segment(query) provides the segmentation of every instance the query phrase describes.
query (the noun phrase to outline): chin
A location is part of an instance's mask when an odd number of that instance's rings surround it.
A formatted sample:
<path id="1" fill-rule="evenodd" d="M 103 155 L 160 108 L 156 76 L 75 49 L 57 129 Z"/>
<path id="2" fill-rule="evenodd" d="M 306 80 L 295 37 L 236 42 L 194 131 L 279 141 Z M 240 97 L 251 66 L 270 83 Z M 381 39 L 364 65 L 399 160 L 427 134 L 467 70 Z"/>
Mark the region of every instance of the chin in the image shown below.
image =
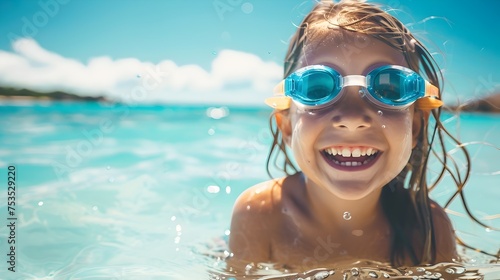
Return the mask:
<path id="1" fill-rule="evenodd" d="M 369 196 L 374 195 L 379 195 L 382 188 L 377 188 L 370 186 L 367 187 L 368 183 L 350 182 L 339 183 L 341 187 L 329 187 L 332 194 L 343 200 L 360 200 Z"/>

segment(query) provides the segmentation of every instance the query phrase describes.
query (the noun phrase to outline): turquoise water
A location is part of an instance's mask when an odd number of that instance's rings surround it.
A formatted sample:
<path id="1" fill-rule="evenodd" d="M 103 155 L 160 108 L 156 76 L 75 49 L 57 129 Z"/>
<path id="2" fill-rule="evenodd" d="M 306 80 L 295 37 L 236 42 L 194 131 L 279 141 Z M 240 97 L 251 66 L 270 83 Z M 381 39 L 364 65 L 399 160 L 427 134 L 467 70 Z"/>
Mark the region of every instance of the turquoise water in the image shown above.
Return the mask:
<path id="1" fill-rule="evenodd" d="M 220 271 L 225 264 L 219 259 L 208 256 L 224 250 L 233 202 L 244 189 L 268 178 L 265 169 L 265 161 L 271 139 L 268 129 L 269 110 L 264 108 L 229 108 L 150 106 L 136 107 L 107 105 L 95 103 L 13 103 L 0 105 L 0 183 L 6 187 L 8 166 L 16 166 L 16 273 L 9 272 L 7 239 L 10 234 L 7 227 L 0 228 L 0 251 L 4 260 L 0 266 L 1 279 L 209 279 L 208 271 Z M 448 114 L 443 117 L 449 128 L 468 144 L 473 160 L 473 175 L 466 192 L 472 212 L 489 226 L 500 227 L 498 199 L 500 195 L 500 167 L 499 160 L 500 132 L 499 115 L 463 114 L 459 117 Z M 500 236 L 497 232 L 477 226 L 463 216 L 463 209 L 458 202 L 451 204 L 451 217 L 459 235 L 470 243 L 495 253 L 500 247 Z M 500 268 L 481 255 L 466 251 L 467 268 L 472 271 L 478 267 L 488 279 L 498 279 Z M 443 203 L 453 190 L 449 177 L 431 195 Z M 0 220 L 7 222 L 7 187 L 0 190 Z"/>

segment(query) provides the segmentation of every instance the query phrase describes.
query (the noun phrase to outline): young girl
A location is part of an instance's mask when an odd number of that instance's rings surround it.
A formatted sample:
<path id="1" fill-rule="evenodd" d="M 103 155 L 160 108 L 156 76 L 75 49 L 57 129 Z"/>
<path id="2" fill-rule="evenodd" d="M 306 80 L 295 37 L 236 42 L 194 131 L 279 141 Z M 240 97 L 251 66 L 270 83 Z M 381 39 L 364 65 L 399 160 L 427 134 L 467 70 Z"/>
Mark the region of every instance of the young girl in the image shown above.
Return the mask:
<path id="1" fill-rule="evenodd" d="M 229 244 L 232 256 L 228 263 L 277 263 L 301 269 L 328 266 L 364 259 L 390 263 L 395 266 L 457 261 L 454 231 L 444 209 L 429 198 L 426 167 L 434 135 L 443 145 L 442 132 L 446 132 L 439 121 L 441 73 L 429 52 L 397 19 L 375 6 L 359 1 L 343 1 L 337 4 L 329 0 L 318 3 L 302 22 L 292 39 L 286 56 L 284 80 L 275 90 L 276 95 L 265 101 L 275 109 L 270 122 L 275 122 L 274 141 L 268 160 L 268 170 L 275 151 L 281 152 L 284 159 L 283 169 L 289 176 L 261 183 L 246 190 L 238 199 L 234 207 Z M 431 113 L 436 120 L 435 130 L 428 133 L 428 120 Z M 453 172 L 446 165 L 446 154 L 442 151 L 443 169 L 437 183 L 445 171 Z M 300 172 L 294 165 L 287 152 L 291 152 Z M 456 181 L 460 193 L 465 182 Z"/>

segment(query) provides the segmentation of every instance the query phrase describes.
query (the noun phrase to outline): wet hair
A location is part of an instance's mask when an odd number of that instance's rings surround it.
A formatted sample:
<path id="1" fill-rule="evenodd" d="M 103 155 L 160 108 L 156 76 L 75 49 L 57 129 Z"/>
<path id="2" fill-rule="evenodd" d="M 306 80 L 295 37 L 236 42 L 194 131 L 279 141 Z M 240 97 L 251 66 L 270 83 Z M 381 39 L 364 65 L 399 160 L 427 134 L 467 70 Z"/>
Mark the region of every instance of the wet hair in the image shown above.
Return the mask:
<path id="1" fill-rule="evenodd" d="M 436 243 L 431 212 L 431 202 L 428 194 L 447 172 L 458 188 L 444 207 L 446 207 L 459 195 L 468 215 L 478 223 L 486 227 L 470 213 L 463 195 L 463 188 L 469 177 L 471 162 L 468 152 L 463 145 L 446 130 L 440 120 L 441 108 L 430 111 L 434 121 L 433 128 L 429 128 L 428 118 L 422 114 L 421 127 L 416 145 L 413 149 L 409 161 L 403 170 L 383 188 L 381 196 L 382 207 L 391 227 L 392 237 L 390 259 L 393 266 L 412 265 L 435 263 L 436 257 Z M 329 0 L 318 2 L 304 19 L 291 39 L 284 63 L 284 78 L 296 70 L 309 46 L 338 35 L 343 32 L 353 32 L 353 34 L 361 34 L 380 40 L 403 54 L 408 67 L 425 77 L 429 82 L 439 88 L 441 94 L 443 77 L 437 64 L 430 53 L 422 44 L 400 21 L 377 6 L 360 1 L 342 1 L 338 3 Z M 272 177 L 270 168 L 273 163 L 277 168 L 290 175 L 299 171 L 288 154 L 286 144 L 274 120 L 275 111 L 270 119 L 270 127 L 274 138 L 267 160 L 267 173 Z M 463 154 L 466 161 L 466 169 L 462 171 L 445 148 L 445 137 L 449 137 Z M 432 153 L 440 164 L 437 178 L 428 186 L 426 173 L 428 160 Z M 279 114 L 289 114 L 286 109 Z M 433 149 L 433 142 L 440 146 Z"/>

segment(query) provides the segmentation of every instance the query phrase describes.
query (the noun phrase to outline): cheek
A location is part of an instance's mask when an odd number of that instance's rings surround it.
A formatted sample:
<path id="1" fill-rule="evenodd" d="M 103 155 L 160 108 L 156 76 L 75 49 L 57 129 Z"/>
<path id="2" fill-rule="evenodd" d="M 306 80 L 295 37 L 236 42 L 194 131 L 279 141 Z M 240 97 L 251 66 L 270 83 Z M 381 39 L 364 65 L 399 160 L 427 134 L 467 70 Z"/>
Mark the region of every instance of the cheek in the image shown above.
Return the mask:
<path id="1" fill-rule="evenodd" d="M 314 149 L 314 145 L 317 134 L 315 126 L 318 122 L 313 120 L 307 116 L 300 114 L 298 114 L 292 118 L 292 127 L 291 148 L 294 154 L 295 159 L 301 168 L 305 168 L 304 164 L 309 164 L 313 161 L 315 152 Z"/>
<path id="2" fill-rule="evenodd" d="M 380 125 L 383 130 L 388 132 L 392 134 L 394 138 L 407 139 L 409 136 L 410 140 L 412 135 L 413 121 L 413 113 L 409 109 L 405 109 L 407 110 L 394 112 L 386 111 L 382 112 L 382 116 L 379 117 L 379 122 L 375 125 Z"/>
<path id="3" fill-rule="evenodd" d="M 390 134 L 388 136 L 390 140 L 393 144 L 395 149 L 401 158 L 397 159 L 401 166 L 405 166 L 409 159 L 412 151 L 413 146 L 412 127 L 413 122 L 412 121 L 413 118 L 411 113 L 402 115 L 398 118 L 394 118 L 394 122 L 387 124 L 387 128 L 392 127 Z"/>
<path id="4" fill-rule="evenodd" d="M 293 127 L 291 142 L 291 147 L 297 159 L 304 156 L 306 150 L 309 143 L 308 135 L 306 127 L 301 119 L 297 121 L 298 122 L 292 123 Z"/>

